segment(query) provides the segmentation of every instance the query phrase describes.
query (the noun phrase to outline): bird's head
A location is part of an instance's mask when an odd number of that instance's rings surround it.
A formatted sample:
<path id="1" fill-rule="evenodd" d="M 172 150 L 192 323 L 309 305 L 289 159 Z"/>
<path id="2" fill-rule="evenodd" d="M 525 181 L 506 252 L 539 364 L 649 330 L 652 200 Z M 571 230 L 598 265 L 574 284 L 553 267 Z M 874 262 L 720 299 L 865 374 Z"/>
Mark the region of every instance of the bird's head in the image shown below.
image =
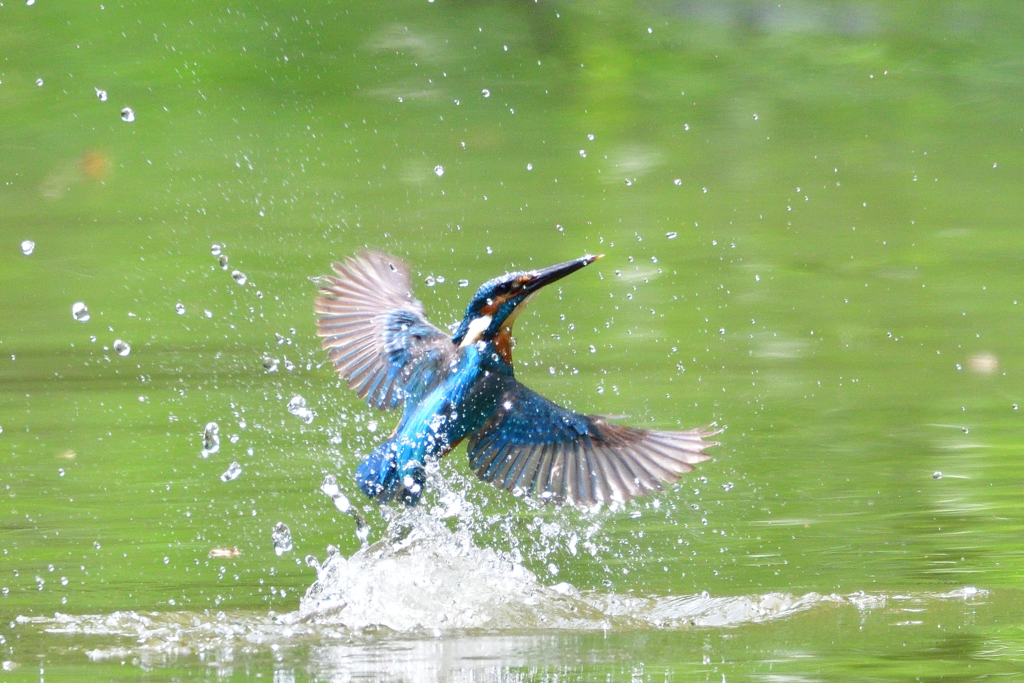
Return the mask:
<path id="1" fill-rule="evenodd" d="M 469 302 L 464 318 L 453 336 L 453 343 L 464 346 L 481 341 L 493 341 L 503 329 L 510 329 L 515 318 L 524 307 L 527 301 L 543 287 L 560 279 L 590 264 L 602 256 L 587 255 L 574 260 L 537 270 L 508 273 L 484 283 Z"/>

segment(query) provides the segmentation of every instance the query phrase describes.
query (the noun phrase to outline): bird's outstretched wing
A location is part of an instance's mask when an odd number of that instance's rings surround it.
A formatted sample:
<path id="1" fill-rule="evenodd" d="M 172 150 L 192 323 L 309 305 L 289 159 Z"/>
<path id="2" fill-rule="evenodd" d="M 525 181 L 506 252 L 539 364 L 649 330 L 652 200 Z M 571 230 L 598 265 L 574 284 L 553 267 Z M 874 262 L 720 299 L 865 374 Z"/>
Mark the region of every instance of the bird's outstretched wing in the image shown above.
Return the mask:
<path id="1" fill-rule="evenodd" d="M 336 275 L 323 277 L 320 282 L 320 296 L 315 300 L 318 334 L 336 369 L 352 388 L 372 406 L 381 409 L 395 408 L 409 396 L 419 396 L 452 357 L 456 349 L 449 336 L 426 320 L 421 303 L 413 297 L 408 268 L 403 261 L 376 251 L 366 251 L 332 266 Z"/>
<path id="2" fill-rule="evenodd" d="M 663 482 L 675 482 L 682 473 L 692 471 L 695 465 L 710 458 L 703 450 L 718 443 L 706 439 L 720 432 L 712 426 L 686 431 L 643 430 L 609 423 L 599 417 L 579 414 L 557 405 L 510 377 L 503 392 L 498 411 L 469 442 L 468 451 L 471 467 L 480 478 L 502 488 L 546 501 L 587 505 L 627 500 L 661 489 Z"/>

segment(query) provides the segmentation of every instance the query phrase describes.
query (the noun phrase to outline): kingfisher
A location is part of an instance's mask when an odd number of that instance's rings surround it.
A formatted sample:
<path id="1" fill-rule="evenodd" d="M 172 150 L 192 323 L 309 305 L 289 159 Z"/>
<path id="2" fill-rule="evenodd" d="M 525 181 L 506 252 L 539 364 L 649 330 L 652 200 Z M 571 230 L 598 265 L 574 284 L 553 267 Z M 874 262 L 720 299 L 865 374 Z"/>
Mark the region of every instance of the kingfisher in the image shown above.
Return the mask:
<path id="1" fill-rule="evenodd" d="M 363 494 L 383 505 L 398 500 L 410 507 L 418 504 L 426 483 L 426 464 L 444 456 L 466 439 L 470 466 L 478 477 L 512 493 L 539 501 L 588 507 L 626 501 L 658 490 L 711 457 L 703 451 L 717 443 L 707 439 L 721 432 L 714 425 L 683 431 L 639 429 L 610 422 L 608 417 L 576 413 L 547 399 L 516 380 L 512 357 L 514 320 L 541 289 L 602 258 L 593 254 L 541 269 L 507 273 L 484 283 L 475 293 L 454 333 L 446 333 L 426 320 L 422 304 L 413 295 L 408 264 L 378 251 L 365 251 L 333 265 L 334 274 L 319 279 L 320 296 L 315 299 L 318 333 L 336 371 L 370 406 L 384 411 L 402 406 L 403 413 L 396 430 L 358 465 L 355 478 Z"/>

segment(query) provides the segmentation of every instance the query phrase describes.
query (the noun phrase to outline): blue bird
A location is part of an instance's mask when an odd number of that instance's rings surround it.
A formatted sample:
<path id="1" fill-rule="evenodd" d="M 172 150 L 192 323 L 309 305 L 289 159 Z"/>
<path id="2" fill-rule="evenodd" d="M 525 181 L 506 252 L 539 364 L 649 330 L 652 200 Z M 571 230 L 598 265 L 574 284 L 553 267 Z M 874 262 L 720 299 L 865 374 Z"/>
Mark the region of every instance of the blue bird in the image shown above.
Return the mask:
<path id="1" fill-rule="evenodd" d="M 504 489 L 542 501 L 587 506 L 627 500 L 655 491 L 711 457 L 703 451 L 716 443 L 706 439 L 720 432 L 713 425 L 686 431 L 645 430 L 614 424 L 599 416 L 579 414 L 555 404 L 518 382 L 513 373 L 511 329 L 516 317 L 539 290 L 601 258 L 590 255 L 539 270 L 509 273 L 484 283 L 470 301 L 459 327 L 450 336 L 426 320 L 422 305 L 412 294 L 408 266 L 400 260 L 377 251 L 366 251 L 333 266 L 335 275 L 322 277 L 315 307 L 319 336 L 336 370 L 368 405 L 384 410 L 402 406 L 404 412 L 396 430 L 357 467 L 356 482 L 367 496 L 385 505 L 396 498 L 411 507 L 420 500 L 426 480 L 425 464 L 447 454 L 466 439 L 470 464 L 477 476 Z"/>

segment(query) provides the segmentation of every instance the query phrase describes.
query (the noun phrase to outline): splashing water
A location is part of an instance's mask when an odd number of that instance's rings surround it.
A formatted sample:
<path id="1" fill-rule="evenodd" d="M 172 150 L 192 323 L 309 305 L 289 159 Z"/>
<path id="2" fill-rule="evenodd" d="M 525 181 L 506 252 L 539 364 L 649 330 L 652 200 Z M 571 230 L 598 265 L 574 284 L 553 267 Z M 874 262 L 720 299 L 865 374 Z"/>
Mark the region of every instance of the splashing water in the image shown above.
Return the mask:
<path id="1" fill-rule="evenodd" d="M 323 563 L 310 554 L 305 561 L 318 575 L 301 599 L 297 611 L 286 614 L 218 611 L 118 612 L 107 615 L 18 616 L 17 624 L 82 642 L 100 636 L 94 649 L 81 648 L 91 661 L 136 657 L 151 664 L 198 656 L 230 673 L 230 666 L 263 651 L 285 656 L 296 647 L 341 648 L 349 654 L 336 661 L 321 651 L 324 675 L 345 671 L 344 680 L 351 680 L 354 666 L 360 673 L 355 678 L 379 679 L 381 640 L 391 641 L 388 658 L 416 643 L 436 643 L 444 633 L 448 649 L 462 642 L 469 660 L 480 656 L 480 636 L 507 642 L 515 638 L 531 638 L 538 648 L 550 647 L 554 633 L 676 631 L 698 628 L 728 628 L 774 621 L 825 607 L 857 610 L 862 622 L 874 611 L 884 621 L 932 608 L 938 602 L 984 603 L 988 592 L 969 587 L 945 593 L 893 594 L 795 594 L 785 593 L 716 597 L 706 593 L 647 597 L 600 591 L 580 591 L 565 582 L 547 586 L 522 563 L 521 554 L 480 546 L 473 535 L 489 518 L 464 495 L 465 480 L 454 477 L 461 490 L 453 490 L 437 476 L 436 463 L 428 469 L 436 503 L 396 512 L 393 508 L 380 508 L 389 522 L 381 539 L 346 558 L 329 545 Z M 388 661 L 402 680 L 447 680 L 443 675 L 425 675 L 443 653 L 413 649 L 403 662 Z M 272 530 L 273 547 L 278 557 L 294 548 L 289 526 L 279 521 Z M 350 514 L 353 509 L 332 475 L 320 487 L 340 511 Z M 552 529 L 535 529 L 533 535 L 548 537 Z M 493 642 L 484 650 L 496 653 Z"/>
<path id="2" fill-rule="evenodd" d="M 203 433 L 203 448 L 201 452 L 202 457 L 205 458 L 212 454 L 217 453 L 220 449 L 219 426 L 216 422 L 211 422 L 206 424 Z"/>
<path id="3" fill-rule="evenodd" d="M 365 519 L 357 509 L 353 507 L 346 496 L 341 492 L 334 475 L 327 475 L 324 480 L 321 486 L 321 491 L 326 495 L 331 498 L 338 510 L 353 517 L 356 523 L 356 529 L 355 533 L 363 548 L 368 547 L 368 539 L 370 528 Z"/>
<path id="4" fill-rule="evenodd" d="M 315 413 L 307 407 L 306 401 L 301 395 L 297 395 L 288 401 L 287 408 L 288 412 L 298 417 L 307 424 L 311 424 L 315 417 Z"/>
<path id="5" fill-rule="evenodd" d="M 232 462 L 226 471 L 220 475 L 221 482 L 228 482 L 237 479 L 242 473 L 242 466 L 237 462 Z"/>
<path id="6" fill-rule="evenodd" d="M 72 307 L 72 316 L 74 320 L 81 322 L 87 322 L 91 316 L 87 306 L 82 302 L 76 302 Z"/>
<path id="7" fill-rule="evenodd" d="M 278 557 L 293 549 L 293 542 L 291 533 L 289 528 L 284 522 L 278 522 L 272 530 L 272 539 L 275 553 Z"/>
<path id="8" fill-rule="evenodd" d="M 744 596 L 712 597 L 706 593 L 679 596 L 647 597 L 601 592 L 581 592 L 565 582 L 547 586 L 522 564 L 519 554 L 481 547 L 473 540 L 472 525 L 465 522 L 478 513 L 466 500 L 450 500 L 431 510 L 419 506 L 394 515 L 383 538 L 345 559 L 332 545 L 323 564 L 309 556 L 306 562 L 317 570 L 317 579 L 300 601 L 298 616 L 307 624 L 358 631 L 383 627 L 398 632 L 438 632 L 471 629 L 529 630 L 542 629 L 606 630 L 612 628 L 684 629 L 694 627 L 729 627 L 787 617 L 825 604 L 853 606 L 859 610 L 881 609 L 891 600 L 937 599 L 970 599 L 986 593 L 970 587 L 944 594 L 893 597 L 860 593 L 847 595 L 810 593 L 801 596 L 784 593 Z M 450 529 L 445 517 L 452 514 L 460 520 L 455 530 Z M 325 480 L 325 494 L 332 485 Z"/>

